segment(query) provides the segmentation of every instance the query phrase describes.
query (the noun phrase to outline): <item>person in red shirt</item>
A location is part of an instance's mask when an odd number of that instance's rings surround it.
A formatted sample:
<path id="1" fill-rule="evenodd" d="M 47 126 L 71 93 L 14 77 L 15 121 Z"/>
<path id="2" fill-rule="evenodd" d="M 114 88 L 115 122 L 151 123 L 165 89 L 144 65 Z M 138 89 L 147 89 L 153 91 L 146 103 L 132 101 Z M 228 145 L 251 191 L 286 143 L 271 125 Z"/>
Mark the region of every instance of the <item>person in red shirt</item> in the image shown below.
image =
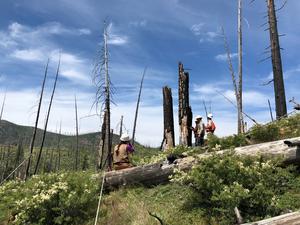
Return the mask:
<path id="1" fill-rule="evenodd" d="M 211 113 L 207 115 L 207 120 L 206 131 L 209 135 L 210 132 L 210 134 L 214 134 L 214 132 L 216 128 L 216 127 L 212 119 L 213 115 Z"/>

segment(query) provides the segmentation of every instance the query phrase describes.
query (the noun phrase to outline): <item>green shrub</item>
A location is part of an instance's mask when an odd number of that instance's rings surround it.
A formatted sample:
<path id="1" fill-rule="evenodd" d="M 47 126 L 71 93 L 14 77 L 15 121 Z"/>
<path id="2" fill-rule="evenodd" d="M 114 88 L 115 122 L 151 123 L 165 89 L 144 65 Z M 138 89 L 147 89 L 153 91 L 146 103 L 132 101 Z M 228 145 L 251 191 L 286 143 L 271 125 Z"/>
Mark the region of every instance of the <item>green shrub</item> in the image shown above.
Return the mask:
<path id="1" fill-rule="evenodd" d="M 247 145 L 247 143 L 245 135 L 241 134 L 239 135 L 234 135 L 226 137 L 220 138 L 214 135 L 209 135 L 207 141 L 207 145 L 208 145 L 210 149 L 216 150 L 227 149 L 243 146 Z"/>
<path id="2" fill-rule="evenodd" d="M 95 215 L 95 210 L 97 206 L 97 198 L 99 191 L 99 178 L 92 178 L 91 174 L 83 172 L 79 172 L 77 173 L 49 174 L 34 176 L 26 182 L 20 181 L 13 181 L 9 182 L 0 188 L 0 194 L 1 204 L 0 208 L 8 207 L 12 219 L 15 224 L 81 224 L 92 215 Z"/>
<path id="3" fill-rule="evenodd" d="M 291 188 L 295 176 L 294 172 L 294 168 L 291 167 L 284 169 L 278 166 L 279 161 L 264 160 L 260 158 L 254 157 L 242 158 L 231 153 L 220 155 L 216 154 L 205 160 L 200 161 L 191 171 L 186 173 L 181 171 L 177 171 L 176 175 L 173 176 L 173 181 L 190 186 L 193 190 L 187 202 L 187 206 L 194 208 L 200 208 L 204 210 L 206 215 L 217 220 L 221 224 L 232 224 L 235 222 L 234 207 L 238 207 L 246 221 L 254 221 L 269 216 L 274 216 L 284 210 L 279 204 L 278 199 Z"/>
<path id="4" fill-rule="evenodd" d="M 260 125 L 258 125 L 254 126 L 251 130 L 250 134 L 251 140 L 257 143 L 272 141 L 278 140 L 280 135 L 279 134 L 279 128 L 277 124 L 276 123 L 272 123 L 264 126 Z"/>

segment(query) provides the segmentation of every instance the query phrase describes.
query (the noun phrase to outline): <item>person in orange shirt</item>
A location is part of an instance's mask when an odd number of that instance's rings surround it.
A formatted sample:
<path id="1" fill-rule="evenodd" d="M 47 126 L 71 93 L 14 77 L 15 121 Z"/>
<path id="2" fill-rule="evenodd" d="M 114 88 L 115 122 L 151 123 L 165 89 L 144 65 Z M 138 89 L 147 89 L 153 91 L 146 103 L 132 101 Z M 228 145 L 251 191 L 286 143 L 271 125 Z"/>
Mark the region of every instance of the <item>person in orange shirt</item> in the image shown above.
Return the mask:
<path id="1" fill-rule="evenodd" d="M 212 119 L 213 115 L 211 113 L 207 115 L 207 119 L 206 132 L 209 134 L 214 134 L 214 132 L 216 128 L 216 127 Z"/>

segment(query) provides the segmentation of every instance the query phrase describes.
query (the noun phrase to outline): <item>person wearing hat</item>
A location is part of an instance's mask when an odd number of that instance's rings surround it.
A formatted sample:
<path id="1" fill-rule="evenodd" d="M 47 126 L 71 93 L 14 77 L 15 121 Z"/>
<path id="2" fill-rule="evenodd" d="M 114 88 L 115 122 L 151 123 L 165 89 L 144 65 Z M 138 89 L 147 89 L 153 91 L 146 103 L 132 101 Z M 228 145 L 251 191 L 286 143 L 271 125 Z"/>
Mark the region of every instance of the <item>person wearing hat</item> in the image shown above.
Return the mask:
<path id="1" fill-rule="evenodd" d="M 128 134 L 125 133 L 121 135 L 119 144 L 115 146 L 113 154 L 113 165 L 115 170 L 119 170 L 129 168 L 133 166 L 130 162 L 130 156 L 134 151 L 134 147 L 131 145 L 130 140 L 131 140 Z"/>
<path id="2" fill-rule="evenodd" d="M 202 121 L 202 116 L 198 115 L 195 119 L 195 124 L 196 122 L 195 129 L 193 126 L 192 130 L 194 131 L 195 141 L 195 146 L 203 146 L 204 144 L 205 128 L 205 126 Z"/>
<path id="3" fill-rule="evenodd" d="M 214 130 L 215 132 L 216 127 L 212 119 L 213 116 L 210 112 L 207 116 L 207 121 L 206 132 L 209 134 L 214 134 Z"/>

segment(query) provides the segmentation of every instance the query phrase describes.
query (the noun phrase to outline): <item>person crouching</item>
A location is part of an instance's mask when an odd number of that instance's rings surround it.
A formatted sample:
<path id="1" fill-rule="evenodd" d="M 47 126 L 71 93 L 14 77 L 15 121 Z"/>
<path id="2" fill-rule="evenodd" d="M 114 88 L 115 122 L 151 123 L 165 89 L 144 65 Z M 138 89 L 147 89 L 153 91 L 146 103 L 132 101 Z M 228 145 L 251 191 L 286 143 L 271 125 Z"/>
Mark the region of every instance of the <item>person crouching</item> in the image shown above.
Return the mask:
<path id="1" fill-rule="evenodd" d="M 122 134 L 120 139 L 120 143 L 119 144 L 115 146 L 113 154 L 113 162 L 114 168 L 115 170 L 119 170 L 128 168 L 132 167 L 132 164 L 130 162 L 130 155 L 134 152 L 134 148 L 131 144 L 130 142 L 130 138 L 128 134 Z"/>

